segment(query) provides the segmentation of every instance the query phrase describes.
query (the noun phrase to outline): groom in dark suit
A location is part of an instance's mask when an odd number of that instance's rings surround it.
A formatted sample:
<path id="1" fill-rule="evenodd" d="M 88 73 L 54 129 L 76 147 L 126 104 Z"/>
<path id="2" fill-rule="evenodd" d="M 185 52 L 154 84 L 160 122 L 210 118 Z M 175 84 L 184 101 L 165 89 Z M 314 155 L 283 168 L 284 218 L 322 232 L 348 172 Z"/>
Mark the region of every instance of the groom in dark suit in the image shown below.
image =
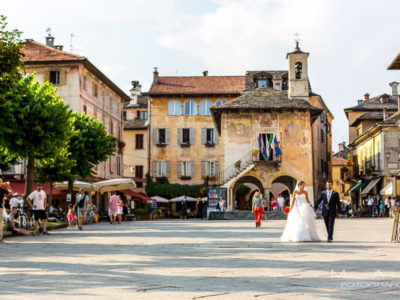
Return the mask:
<path id="1" fill-rule="evenodd" d="M 334 224 L 336 216 L 340 210 L 340 203 L 339 194 L 333 190 L 333 184 L 331 180 L 328 180 L 326 184 L 327 189 L 321 193 L 314 206 L 314 211 L 318 208 L 321 202 L 323 203 L 322 210 L 322 215 L 324 219 L 328 235 L 327 241 L 332 243 L 333 239 Z M 341 217 L 340 213 L 337 217 Z"/>

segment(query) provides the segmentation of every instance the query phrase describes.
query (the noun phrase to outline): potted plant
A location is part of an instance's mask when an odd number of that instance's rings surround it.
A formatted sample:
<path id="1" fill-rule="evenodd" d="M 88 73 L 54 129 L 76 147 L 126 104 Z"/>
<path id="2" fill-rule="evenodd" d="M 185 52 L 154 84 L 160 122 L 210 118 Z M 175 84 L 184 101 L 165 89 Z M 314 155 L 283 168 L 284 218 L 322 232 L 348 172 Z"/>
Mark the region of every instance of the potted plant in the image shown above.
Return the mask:
<path id="1" fill-rule="evenodd" d="M 205 143 L 206 147 L 214 147 L 214 145 L 215 145 L 213 141 L 208 141 Z"/>
<path id="2" fill-rule="evenodd" d="M 239 160 L 240 161 L 236 161 L 235 164 L 235 168 L 240 169 L 241 165 L 241 161 Z"/>
<path id="3" fill-rule="evenodd" d="M 182 180 L 190 180 L 193 178 L 190 176 L 186 176 L 184 175 L 179 178 Z"/>
<path id="4" fill-rule="evenodd" d="M 122 153 L 123 149 L 126 145 L 124 141 L 120 140 L 119 140 L 117 144 L 118 145 L 118 149 L 119 153 Z"/>

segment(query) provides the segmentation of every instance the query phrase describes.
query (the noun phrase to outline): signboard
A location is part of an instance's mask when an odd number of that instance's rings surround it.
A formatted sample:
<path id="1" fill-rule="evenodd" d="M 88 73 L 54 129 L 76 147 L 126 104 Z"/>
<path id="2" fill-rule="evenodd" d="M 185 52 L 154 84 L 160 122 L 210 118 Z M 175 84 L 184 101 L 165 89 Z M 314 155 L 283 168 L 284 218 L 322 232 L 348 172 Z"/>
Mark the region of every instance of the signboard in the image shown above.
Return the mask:
<path id="1" fill-rule="evenodd" d="M 397 169 L 398 168 L 398 164 L 396 163 L 388 163 L 388 169 Z"/>
<path id="2" fill-rule="evenodd" d="M 71 202 L 72 198 L 72 194 L 67 194 L 66 197 L 66 202 Z"/>
<path id="3" fill-rule="evenodd" d="M 216 208 L 218 202 L 220 198 L 224 199 L 226 204 L 227 202 L 227 188 L 214 187 L 210 187 L 208 190 L 208 207 L 211 208 Z"/>

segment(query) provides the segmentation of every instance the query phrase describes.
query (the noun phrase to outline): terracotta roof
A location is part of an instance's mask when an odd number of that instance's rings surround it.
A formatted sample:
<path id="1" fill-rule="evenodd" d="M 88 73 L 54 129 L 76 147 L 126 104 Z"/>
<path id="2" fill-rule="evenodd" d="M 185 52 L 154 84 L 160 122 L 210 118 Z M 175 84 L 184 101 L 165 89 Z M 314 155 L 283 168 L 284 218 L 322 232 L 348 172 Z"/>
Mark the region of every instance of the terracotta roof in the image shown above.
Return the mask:
<path id="1" fill-rule="evenodd" d="M 395 111 L 397 110 L 398 100 L 398 96 L 387 95 L 388 97 L 388 103 L 382 103 L 381 101 L 381 97 L 387 94 L 383 94 L 369 99 L 369 100 L 363 102 L 356 106 L 355 106 L 343 109 L 345 110 L 360 111 L 366 111 L 381 110 L 381 111 L 385 108 L 389 111 Z"/>
<path id="2" fill-rule="evenodd" d="M 124 121 L 124 129 L 128 130 L 133 129 L 147 129 L 147 125 L 146 124 L 147 120 L 143 120 L 139 119 L 140 120 L 130 120 Z"/>
<path id="3" fill-rule="evenodd" d="M 345 159 L 340 158 L 336 157 L 332 157 L 332 165 L 345 165 L 346 161 Z"/>
<path id="4" fill-rule="evenodd" d="M 21 50 L 24 55 L 24 62 L 33 62 L 66 61 L 81 61 L 85 60 L 85 57 L 67 52 L 62 50 L 59 50 L 54 48 L 37 42 L 33 40 L 28 40 L 24 43 L 25 47 Z"/>
<path id="5" fill-rule="evenodd" d="M 389 65 L 387 69 L 390 70 L 396 70 L 400 69 L 400 52 L 395 58 L 391 64 Z"/>
<path id="6" fill-rule="evenodd" d="M 108 86 L 112 90 L 118 95 L 125 101 L 129 101 L 131 99 L 122 90 L 105 75 L 85 57 L 54 48 L 37 42 L 32 40 L 27 40 L 24 44 L 25 46 L 22 50 L 24 57 L 24 63 L 27 65 L 39 65 L 43 64 L 49 65 L 54 64 L 77 63 L 81 63 L 91 72 Z"/>
<path id="7" fill-rule="evenodd" d="M 362 114 L 361 116 L 354 120 L 354 122 L 349 126 L 352 127 L 356 126 L 362 121 L 369 120 L 378 121 L 382 121 L 383 119 L 383 111 L 370 111 L 372 112 L 367 112 Z"/>
<path id="8" fill-rule="evenodd" d="M 229 102 L 217 107 L 212 107 L 210 110 L 217 129 L 220 134 L 221 126 L 221 115 L 223 112 L 240 111 L 260 111 L 283 110 L 309 110 L 313 121 L 324 110 L 313 106 L 308 101 L 301 99 L 289 99 L 288 95 L 288 91 L 276 90 L 267 86 L 263 86 L 252 91 L 246 93 Z"/>
<path id="9" fill-rule="evenodd" d="M 149 91 L 149 96 L 185 95 L 239 95 L 245 88 L 245 76 L 186 76 L 159 76 L 157 83 L 153 83 Z"/>

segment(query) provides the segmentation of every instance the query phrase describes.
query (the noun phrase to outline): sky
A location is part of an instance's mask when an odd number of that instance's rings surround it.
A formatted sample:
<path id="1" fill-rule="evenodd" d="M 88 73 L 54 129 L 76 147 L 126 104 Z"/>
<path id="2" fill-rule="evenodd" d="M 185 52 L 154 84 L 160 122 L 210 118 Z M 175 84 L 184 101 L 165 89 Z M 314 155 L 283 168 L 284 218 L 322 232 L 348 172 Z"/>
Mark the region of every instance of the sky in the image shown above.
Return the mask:
<path id="1" fill-rule="evenodd" d="M 85 56 L 122 89 L 128 93 L 133 79 L 142 82 L 142 90 L 146 91 L 151 87 L 153 67 L 158 67 L 160 76 L 176 75 L 185 76 L 201 75 L 203 70 L 208 70 L 210 75 L 244 75 L 247 70 L 288 70 L 286 54 L 294 49 L 294 33 L 300 33 L 300 48 L 309 53 L 309 75 L 312 91 L 321 95 L 334 116 L 333 129 L 333 145 L 336 152 L 338 143 L 348 140 L 348 122 L 342 109 L 356 105 L 367 91 L 372 96 L 390 92 L 389 82 L 400 81 L 400 71 L 388 71 L 387 67 L 400 51 L 400 17 L 400 1 L 396 0 L 181 0 L 70 0 L 66 2 L 43 0 L 0 0 L 0 13 L 8 17 L 9 28 L 17 28 L 23 32 L 23 38 L 32 38 L 36 41 L 45 43 L 46 29 L 50 28 L 56 44 L 64 45 L 64 50 L 72 52 Z"/>

